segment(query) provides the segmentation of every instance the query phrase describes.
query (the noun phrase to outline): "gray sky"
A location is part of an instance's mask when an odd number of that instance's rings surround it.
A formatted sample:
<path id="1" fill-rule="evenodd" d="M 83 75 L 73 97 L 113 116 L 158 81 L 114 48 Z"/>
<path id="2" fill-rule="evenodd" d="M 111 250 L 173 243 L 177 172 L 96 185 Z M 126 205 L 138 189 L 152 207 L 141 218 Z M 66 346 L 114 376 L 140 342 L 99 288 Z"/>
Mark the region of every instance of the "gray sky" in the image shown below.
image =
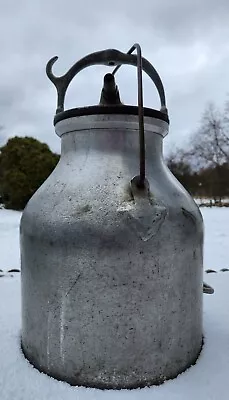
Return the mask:
<path id="1" fill-rule="evenodd" d="M 214 101 L 217 106 L 222 106 L 229 91 L 229 0 L 117 0 L 113 2 L 102 0 L 36 0 L 8 0 L 1 3 L 0 24 L 0 126 L 0 145 L 6 142 L 9 136 L 22 135 L 33 136 L 48 143 L 53 151 L 60 151 L 60 139 L 56 137 L 52 123 L 56 105 L 56 95 L 55 88 L 47 78 L 45 72 L 46 63 L 52 57 L 58 54 L 59 58 L 55 65 L 54 70 L 57 75 L 62 75 L 79 59 L 89 53 L 107 48 L 116 48 L 124 52 L 128 50 L 134 42 L 139 42 L 142 47 L 144 57 L 152 63 L 159 73 L 164 84 L 171 123 L 169 136 L 165 140 L 165 147 L 167 151 L 175 145 L 184 145 L 188 136 L 196 127 L 207 102 Z M 110 70 L 105 67 L 90 67 L 76 76 L 69 88 L 66 100 L 66 108 L 94 104 L 98 103 L 104 73 Z M 123 66 L 116 76 L 122 99 L 125 103 L 137 104 L 136 68 Z M 148 78 L 144 78 L 144 106 L 159 108 L 159 102 L 156 90 Z"/>

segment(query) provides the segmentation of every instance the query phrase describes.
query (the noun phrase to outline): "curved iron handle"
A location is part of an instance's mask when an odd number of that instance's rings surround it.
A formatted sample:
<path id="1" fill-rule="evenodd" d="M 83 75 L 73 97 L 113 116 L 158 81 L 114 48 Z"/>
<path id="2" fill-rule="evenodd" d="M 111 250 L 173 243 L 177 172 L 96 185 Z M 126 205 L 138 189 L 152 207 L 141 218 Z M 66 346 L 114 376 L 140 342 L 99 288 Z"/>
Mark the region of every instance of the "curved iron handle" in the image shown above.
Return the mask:
<path id="1" fill-rule="evenodd" d="M 139 188 L 144 188 L 146 183 L 145 180 L 145 145 L 144 122 L 144 116 L 143 99 L 143 95 L 142 66 L 142 53 L 140 45 L 137 43 L 135 43 L 126 54 L 131 54 L 135 50 L 137 50 L 137 69 L 138 91 L 138 108 L 139 130 L 139 165 L 140 173 L 138 178 L 137 176 L 137 183 Z M 114 69 L 113 76 L 121 66 L 121 64 Z"/>
<path id="2" fill-rule="evenodd" d="M 167 112 L 164 89 L 160 77 L 155 69 L 146 59 L 142 58 L 141 48 L 139 44 L 135 43 L 126 54 L 114 49 L 110 49 L 90 54 L 80 60 L 72 66 L 66 74 L 60 77 L 56 77 L 52 72 L 52 67 L 58 58 L 59 57 L 54 57 L 47 63 L 46 72 L 49 78 L 56 87 L 58 96 L 56 113 L 64 112 L 64 101 L 67 89 L 74 76 L 83 69 L 89 66 L 99 64 L 104 64 L 109 66 L 116 65 L 116 67 L 113 72 L 113 76 L 121 66 L 121 65 L 126 64 L 137 66 L 138 90 L 138 106 L 139 128 L 139 143 L 140 175 L 135 177 L 135 182 L 139 188 L 145 188 L 146 184 L 145 175 L 145 146 L 144 123 L 143 93 L 142 72 L 143 69 L 153 81 L 159 93 L 161 104 L 161 111 L 167 114 Z M 137 56 L 130 54 L 135 50 L 137 50 Z"/>
<path id="3" fill-rule="evenodd" d="M 119 51 L 115 49 L 106 49 L 108 50 L 99 51 L 88 55 L 83 58 L 77 62 L 62 76 L 55 76 L 52 71 L 52 67 L 59 57 L 55 56 L 49 60 L 46 67 L 46 71 L 47 75 L 52 82 L 56 86 L 58 96 L 57 101 L 57 108 L 56 113 L 64 112 L 64 102 L 67 89 L 74 76 L 78 73 L 85 68 L 90 66 L 95 65 L 119 66 L 123 64 L 127 64 L 137 66 L 137 56 L 132 54 L 126 54 Z M 158 91 L 161 103 L 161 111 L 167 114 L 165 95 L 164 88 L 161 80 L 159 75 L 155 69 L 148 60 L 142 57 L 142 68 L 148 75 L 152 79 Z"/>

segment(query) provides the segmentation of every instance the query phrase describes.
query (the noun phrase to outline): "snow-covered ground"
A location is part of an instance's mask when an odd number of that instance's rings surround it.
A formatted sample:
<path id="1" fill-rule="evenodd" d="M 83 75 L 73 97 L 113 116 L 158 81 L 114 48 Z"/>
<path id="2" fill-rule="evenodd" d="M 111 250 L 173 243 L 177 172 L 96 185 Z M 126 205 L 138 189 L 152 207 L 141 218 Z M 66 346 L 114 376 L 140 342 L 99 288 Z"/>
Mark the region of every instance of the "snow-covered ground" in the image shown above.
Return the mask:
<path id="1" fill-rule="evenodd" d="M 20 262 L 19 241 L 19 226 L 21 215 L 21 213 L 16 211 L 0 209 L 0 270 L 7 271 L 11 269 L 20 269 Z"/>
<path id="2" fill-rule="evenodd" d="M 0 272 L 0 394 L 0 400 L 100 400 L 114 400 L 118 399 L 145 400 L 227 400 L 229 396 L 228 392 L 229 360 L 229 272 L 221 272 L 221 268 L 229 268 L 228 254 L 229 250 L 229 208 L 201 208 L 205 223 L 204 269 L 213 269 L 219 273 L 205 274 L 204 280 L 215 288 L 215 295 L 204 295 L 204 326 L 205 344 L 196 365 L 192 367 L 175 379 L 165 382 L 162 386 L 141 389 L 116 391 L 112 390 L 103 391 L 95 389 L 88 389 L 80 387 L 72 387 L 65 383 L 57 381 L 37 371 L 24 359 L 20 349 L 20 328 L 21 324 L 20 307 L 20 273 L 6 273 L 11 269 L 20 268 L 19 253 L 19 229 L 20 213 L 6 210 L 0 210 L 0 268 L 5 272 L 2 277 Z"/>

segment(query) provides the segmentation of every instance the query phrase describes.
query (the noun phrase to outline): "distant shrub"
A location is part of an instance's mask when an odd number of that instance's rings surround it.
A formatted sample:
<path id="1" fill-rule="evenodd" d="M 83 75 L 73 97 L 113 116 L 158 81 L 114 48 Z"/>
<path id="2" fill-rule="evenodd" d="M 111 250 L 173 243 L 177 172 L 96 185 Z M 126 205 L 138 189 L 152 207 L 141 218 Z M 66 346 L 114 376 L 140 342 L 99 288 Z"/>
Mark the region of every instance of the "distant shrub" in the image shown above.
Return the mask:
<path id="1" fill-rule="evenodd" d="M 55 154 L 49 149 L 48 145 L 30 137 L 15 137 L 10 139 L 9 139 L 6 145 L 0 148 L 0 195 L 2 203 L 8 208 L 18 210 L 23 210 L 28 201 L 36 191 L 51 173 L 55 167 L 59 159 L 59 155 Z"/>

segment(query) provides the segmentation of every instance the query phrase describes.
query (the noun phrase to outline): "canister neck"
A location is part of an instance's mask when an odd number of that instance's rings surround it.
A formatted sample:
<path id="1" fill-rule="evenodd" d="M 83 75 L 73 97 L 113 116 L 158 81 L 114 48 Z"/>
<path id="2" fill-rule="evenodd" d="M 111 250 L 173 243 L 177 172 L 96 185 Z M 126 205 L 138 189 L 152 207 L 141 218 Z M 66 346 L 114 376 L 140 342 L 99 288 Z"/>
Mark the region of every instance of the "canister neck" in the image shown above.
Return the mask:
<path id="1" fill-rule="evenodd" d="M 128 164 L 128 160 L 131 160 L 135 166 L 136 171 L 138 171 L 139 154 L 139 138 L 137 117 L 136 116 L 135 129 L 128 123 L 123 129 L 124 123 L 120 121 L 120 128 L 117 128 L 117 120 L 116 123 L 116 127 L 112 129 L 109 123 L 109 129 L 100 126 L 99 128 L 82 129 L 69 131 L 62 135 L 61 140 L 61 159 L 65 160 L 66 156 L 69 163 L 79 163 L 80 166 L 84 165 L 85 159 L 91 165 L 100 165 L 104 168 L 104 160 L 115 159 L 117 164 L 117 169 L 121 166 L 123 162 Z M 162 135 L 154 132 L 153 133 L 152 124 L 150 128 L 152 130 L 146 129 L 145 133 L 146 155 L 146 166 L 148 172 L 149 166 L 157 166 L 162 162 L 163 139 Z M 154 130 L 156 130 L 156 125 Z"/>

